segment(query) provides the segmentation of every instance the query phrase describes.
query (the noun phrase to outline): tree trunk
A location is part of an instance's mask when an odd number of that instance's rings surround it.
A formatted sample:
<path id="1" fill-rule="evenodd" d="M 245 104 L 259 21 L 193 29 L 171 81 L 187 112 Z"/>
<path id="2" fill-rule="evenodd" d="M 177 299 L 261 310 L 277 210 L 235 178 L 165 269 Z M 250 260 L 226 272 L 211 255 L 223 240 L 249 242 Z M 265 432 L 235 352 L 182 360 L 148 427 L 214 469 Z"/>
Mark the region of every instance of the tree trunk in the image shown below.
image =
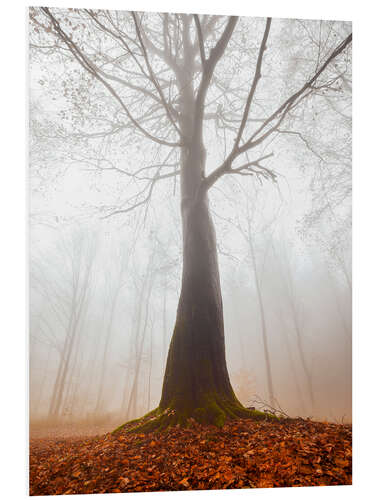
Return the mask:
<path id="1" fill-rule="evenodd" d="M 180 100 L 179 124 L 183 139 L 180 162 L 181 166 L 181 209 L 183 244 L 183 260 L 182 283 L 175 326 L 168 352 L 161 398 L 158 408 L 153 411 L 149 421 L 144 422 L 133 430 L 152 430 L 180 423 L 184 424 L 191 416 L 198 421 L 222 426 L 227 417 L 252 416 L 263 418 L 263 414 L 245 409 L 237 399 L 231 385 L 227 369 L 225 354 L 223 308 L 219 273 L 215 230 L 210 215 L 207 191 L 204 187 L 206 153 L 203 143 L 204 92 L 196 96 L 193 84 L 194 66 L 194 54 L 189 39 L 189 29 L 187 23 L 184 27 L 184 66 L 180 67 L 177 76 L 181 93 Z M 202 78 L 210 78 L 206 70 Z"/>
<path id="2" fill-rule="evenodd" d="M 267 380 L 267 384 L 269 403 L 272 407 L 275 407 L 275 401 L 271 367 L 268 343 L 268 339 L 265 316 L 262 293 L 260 284 L 259 280 L 257 264 L 254 249 L 252 237 L 252 233 L 250 225 L 250 220 L 248 220 L 248 241 L 250 249 L 250 253 L 252 264 L 256 288 L 259 307 L 261 319 L 262 335 L 263 347 L 265 360 Z"/>
<path id="3" fill-rule="evenodd" d="M 76 333 L 76 323 L 75 314 L 72 305 L 72 309 L 66 335 L 62 354 L 54 386 L 49 412 L 49 417 L 60 417 L 62 399 L 64 391 L 66 387 L 67 370 L 69 365 Z"/>
<path id="4" fill-rule="evenodd" d="M 167 334 L 166 313 L 166 307 L 167 291 L 167 287 L 166 280 L 164 277 L 163 290 L 163 311 L 162 318 L 163 340 L 162 360 L 163 368 L 165 365 L 166 360 L 167 342 Z"/>
<path id="5" fill-rule="evenodd" d="M 147 405 L 147 411 L 150 411 L 151 391 L 151 382 L 153 355 L 153 323 L 152 323 L 150 331 L 150 354 L 149 363 L 148 384 Z"/>
<path id="6" fill-rule="evenodd" d="M 159 410 L 173 409 L 182 419 L 192 416 L 202 421 L 207 421 L 221 425 L 228 414 L 235 414 L 235 409 L 243 408 L 235 396 L 229 380 L 225 355 L 223 310 L 217 254 L 215 230 L 210 216 L 207 195 L 197 196 L 204 170 L 205 152 L 203 147 L 194 147 L 184 153 L 182 163 L 181 194 L 181 210 L 183 230 L 183 264 L 182 285 L 174 331 L 169 349 Z"/>
<path id="7" fill-rule="evenodd" d="M 307 362 L 303 345 L 303 337 L 301 329 L 299 316 L 297 306 L 296 294 L 294 289 L 294 285 L 289 261 L 286 256 L 285 260 L 286 268 L 286 274 L 289 291 L 289 300 L 292 316 L 292 318 L 296 334 L 297 342 L 297 346 L 300 357 L 301 362 L 306 379 L 309 394 L 311 402 L 311 411 L 314 412 L 315 402 L 312 378 L 312 374 Z"/>
<path id="8" fill-rule="evenodd" d="M 293 357 L 292 350 L 289 339 L 286 325 L 284 321 L 282 313 L 280 309 L 278 316 L 280 323 L 280 330 L 283 335 L 289 359 L 289 365 L 291 369 L 295 385 L 298 398 L 303 415 L 306 415 L 306 409 L 299 381 L 299 376 L 298 376 Z"/>
<path id="9" fill-rule="evenodd" d="M 112 334 L 114 317 L 120 289 L 120 284 L 119 282 L 112 297 L 110 297 L 111 303 L 109 314 L 108 324 L 107 325 L 105 341 L 101 367 L 101 371 L 99 383 L 99 387 L 96 404 L 95 408 L 94 413 L 99 414 L 103 411 L 104 388 L 106 376 L 107 367 L 108 359 L 108 352 Z"/>
<path id="10" fill-rule="evenodd" d="M 154 250 L 148 262 L 146 274 L 141 288 L 137 322 L 136 326 L 135 341 L 135 371 L 132 388 L 130 393 L 127 412 L 127 419 L 131 414 L 135 415 L 137 413 L 138 391 L 138 387 L 141 369 L 141 365 L 144 349 L 144 345 L 148 323 L 150 301 L 154 280 L 154 276 L 152 266 L 154 258 Z M 139 338 L 141 331 L 141 323 L 143 311 L 143 305 L 144 307 L 144 313 L 142 335 L 140 339 Z"/>

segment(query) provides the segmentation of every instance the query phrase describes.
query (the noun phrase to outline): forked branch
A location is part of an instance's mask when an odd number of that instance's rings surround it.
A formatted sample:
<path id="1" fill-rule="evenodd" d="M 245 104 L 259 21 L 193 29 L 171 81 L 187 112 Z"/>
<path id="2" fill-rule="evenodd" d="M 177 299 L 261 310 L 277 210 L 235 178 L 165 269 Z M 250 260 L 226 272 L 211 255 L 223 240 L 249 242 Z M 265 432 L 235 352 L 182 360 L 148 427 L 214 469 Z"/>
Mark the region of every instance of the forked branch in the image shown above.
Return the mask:
<path id="1" fill-rule="evenodd" d="M 247 122 L 249 113 L 254 96 L 256 91 L 257 85 L 261 77 L 261 69 L 264 53 L 266 49 L 266 45 L 269 34 L 271 23 L 271 18 L 267 18 L 266 25 L 263 37 L 259 51 L 257 60 L 255 73 L 249 93 L 245 106 L 241 122 L 233 148 L 233 151 L 236 151 L 238 147 L 241 140 L 244 129 Z"/>
<path id="2" fill-rule="evenodd" d="M 331 54 L 310 79 L 297 91 L 282 103 L 269 117 L 264 120 L 262 124 L 241 147 L 239 141 L 241 137 L 256 87 L 257 81 L 255 77 L 251 87 L 240 128 L 235 141 L 235 146 L 224 162 L 202 181 L 200 192 L 202 194 L 210 188 L 222 175 L 230 173 L 238 173 L 238 170 L 232 169 L 232 165 L 235 159 L 243 153 L 259 145 L 269 136 L 273 133 L 279 131 L 279 127 L 289 112 L 297 106 L 308 96 L 314 92 L 313 85 L 328 66 L 339 54 L 341 54 L 352 41 L 352 33 L 347 38 L 342 41 L 334 50 Z M 265 44 L 268 34 L 266 24 L 266 28 L 258 57 L 258 63 L 261 63 L 265 48 Z M 267 131 L 260 135 L 268 125 L 272 125 Z M 276 119 L 276 123 L 272 124 Z M 260 161 L 257 159 L 255 163 Z"/>
<path id="3" fill-rule="evenodd" d="M 146 65 L 149 73 L 149 76 L 157 91 L 164 108 L 169 119 L 175 129 L 181 138 L 181 132 L 174 119 L 170 108 L 165 98 L 162 90 L 155 74 L 150 63 L 146 48 L 143 40 L 141 32 L 135 12 L 131 12 L 134 22 L 138 39 L 141 46 Z"/>
<path id="4" fill-rule="evenodd" d="M 195 14 L 194 16 L 194 20 L 196 25 L 197 32 L 198 42 L 200 53 L 201 58 L 202 66 L 203 67 L 206 61 L 205 51 L 203 37 L 199 16 Z"/>
<path id="5" fill-rule="evenodd" d="M 61 27 L 59 22 L 50 11 L 48 7 L 42 7 L 41 9 L 50 20 L 56 34 L 65 44 L 75 58 L 84 69 L 103 84 L 103 85 L 119 104 L 123 110 L 124 110 L 130 121 L 135 127 L 138 130 L 149 139 L 159 144 L 171 147 L 181 146 L 181 142 L 171 142 L 153 135 L 141 126 L 137 119 L 133 117 L 131 112 L 113 86 L 108 83 L 108 81 L 100 75 L 95 66 L 71 38 L 66 33 Z"/>

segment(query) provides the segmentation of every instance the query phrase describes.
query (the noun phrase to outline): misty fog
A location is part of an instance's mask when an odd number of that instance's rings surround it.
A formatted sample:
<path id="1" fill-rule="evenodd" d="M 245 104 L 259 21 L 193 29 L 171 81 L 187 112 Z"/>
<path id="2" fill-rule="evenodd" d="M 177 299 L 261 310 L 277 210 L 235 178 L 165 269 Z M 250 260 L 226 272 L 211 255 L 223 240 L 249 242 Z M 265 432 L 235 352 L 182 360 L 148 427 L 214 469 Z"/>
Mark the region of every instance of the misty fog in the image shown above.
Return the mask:
<path id="1" fill-rule="evenodd" d="M 48 34 L 31 31 L 30 68 L 30 408 L 30 422 L 101 422 L 120 423 L 141 416 L 159 404 L 168 349 L 174 327 L 181 285 L 182 261 L 182 239 L 179 183 L 173 175 L 156 183 L 146 203 L 138 203 L 149 194 L 148 170 L 136 176 L 123 174 L 164 162 L 167 155 L 162 146 L 158 149 L 129 126 L 117 132 L 119 116 L 104 94 L 95 99 L 95 85 L 79 65 L 48 48 Z M 260 151 L 260 157 L 272 153 L 263 164 L 276 175 L 274 180 L 264 177 L 260 168 L 256 176 L 223 176 L 209 191 L 210 206 L 216 231 L 224 313 L 226 356 L 229 374 L 235 393 L 243 405 L 260 407 L 264 403 L 282 410 L 288 415 L 340 422 L 351 422 L 351 89 L 350 61 L 340 61 L 329 70 L 332 83 L 306 100 Z M 349 33 L 350 22 L 274 20 L 251 127 L 301 83 L 339 40 Z M 223 83 L 220 91 L 207 93 L 207 114 L 221 110 L 234 119 L 245 101 L 265 20 L 242 17 L 233 41 L 215 73 Z M 220 164 L 232 139 L 231 121 L 207 118 L 204 131 L 208 174 Z M 165 173 L 176 171 L 179 161 L 177 152 L 168 150 Z M 96 41 L 87 26 L 77 38 L 89 47 Z M 107 51 L 115 59 L 116 49 L 103 37 L 99 57 Z M 147 106 L 130 97 L 132 108 Z M 150 23 L 157 23 L 157 14 L 149 14 Z M 69 85 L 75 90 L 70 94 L 64 90 Z M 128 211 L 129 203 L 140 206 Z"/>

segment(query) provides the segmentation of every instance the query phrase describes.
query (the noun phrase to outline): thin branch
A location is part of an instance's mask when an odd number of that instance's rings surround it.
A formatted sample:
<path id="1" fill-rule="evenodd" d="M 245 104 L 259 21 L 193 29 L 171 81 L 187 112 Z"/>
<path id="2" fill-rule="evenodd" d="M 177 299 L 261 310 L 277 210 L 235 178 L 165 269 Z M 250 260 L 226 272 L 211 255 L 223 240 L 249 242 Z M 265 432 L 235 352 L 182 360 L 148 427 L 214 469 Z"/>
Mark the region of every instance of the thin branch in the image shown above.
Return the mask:
<path id="1" fill-rule="evenodd" d="M 270 153 L 256 160 L 249 162 L 234 169 L 230 168 L 227 173 L 231 174 L 252 175 L 261 175 L 268 179 L 275 181 L 277 176 L 276 176 L 275 172 L 261 165 L 260 162 L 273 156 L 273 153 Z M 252 167 L 258 167 L 259 171 L 256 170 Z"/>
<path id="2" fill-rule="evenodd" d="M 199 16 L 195 14 L 193 15 L 196 26 L 198 39 L 200 53 L 202 65 L 202 68 L 206 62 L 205 50 L 204 45 L 203 37 Z"/>
<path id="3" fill-rule="evenodd" d="M 162 50 L 157 47 L 145 31 L 143 34 L 143 41 L 145 45 L 148 49 L 159 57 L 165 62 L 167 63 L 169 67 L 173 70 L 176 76 L 178 75 L 179 69 L 176 58 L 172 56 L 171 52 Z"/>
<path id="4" fill-rule="evenodd" d="M 131 12 L 134 22 L 136 29 L 137 36 L 141 45 L 144 57 L 149 73 L 150 78 L 154 85 L 160 97 L 160 99 L 164 107 L 168 117 L 173 126 L 181 138 L 181 132 L 174 119 L 172 115 L 170 107 L 166 101 L 163 93 L 159 83 L 151 66 L 148 56 L 146 48 L 143 41 L 141 33 L 135 13 Z"/>
<path id="5" fill-rule="evenodd" d="M 323 65 L 319 69 L 301 88 L 280 105 L 278 109 L 273 113 L 269 117 L 253 134 L 247 142 L 239 149 L 240 153 L 244 152 L 249 149 L 254 147 L 259 144 L 279 126 L 280 122 L 270 130 L 254 141 L 255 137 L 259 135 L 261 131 L 277 117 L 281 114 L 284 118 L 286 114 L 284 110 L 289 110 L 295 101 L 302 96 L 305 91 L 311 89 L 313 84 L 328 66 L 352 41 L 352 33 L 347 38 L 340 43 L 327 59 Z"/>
<path id="6" fill-rule="evenodd" d="M 289 112 L 297 106 L 304 99 L 314 91 L 312 87 L 314 83 L 327 67 L 352 41 L 352 33 L 347 38 L 340 43 L 318 70 L 301 88 L 280 105 L 278 109 L 267 118 L 262 124 L 243 145 L 232 151 L 220 166 L 216 168 L 213 172 L 204 179 L 201 185 L 200 194 L 202 194 L 206 191 L 223 175 L 227 173 L 231 168 L 232 164 L 236 157 L 261 143 L 270 135 L 276 131 Z M 257 139 L 255 139 L 266 127 L 274 121 L 278 116 L 279 118 L 276 123 L 270 129 Z"/>
<path id="7" fill-rule="evenodd" d="M 228 160 L 222 164 L 222 166 L 218 168 L 208 176 L 204 180 L 202 184 L 202 191 L 207 190 L 223 175 L 226 174 L 254 175 L 261 176 L 267 179 L 276 180 L 276 176 L 275 172 L 260 165 L 260 162 L 273 156 L 273 152 L 268 154 L 234 169 L 231 167 L 231 163 L 228 163 Z M 256 167 L 260 170 L 255 170 L 253 167 Z"/>
<path id="8" fill-rule="evenodd" d="M 196 110 L 195 117 L 195 131 L 196 137 L 201 137 L 204 112 L 204 103 L 207 91 L 211 81 L 213 73 L 217 64 L 217 63 L 222 56 L 228 44 L 239 17 L 231 16 L 228 21 L 226 26 L 221 36 L 213 49 L 212 49 L 208 58 L 203 66 L 202 77 L 197 93 L 195 109 Z"/>
<path id="9" fill-rule="evenodd" d="M 42 7 L 41 10 L 48 16 L 52 23 L 56 33 L 67 46 L 73 55 L 82 67 L 103 84 L 110 93 L 117 101 L 125 112 L 133 125 L 142 132 L 142 134 L 153 141 L 166 146 L 172 147 L 181 146 L 181 142 L 170 142 L 154 136 L 142 127 L 133 116 L 121 98 L 111 85 L 103 78 L 98 73 L 98 72 L 92 63 L 83 53 L 68 35 L 64 32 L 56 18 L 51 13 L 48 7 Z"/>
<path id="10" fill-rule="evenodd" d="M 236 151 L 240 142 L 248 117 L 250 109 L 259 80 L 261 77 L 261 69 L 264 53 L 266 49 L 266 45 L 269 34 L 271 23 L 271 18 L 267 18 L 266 25 L 258 55 L 254 77 L 246 103 L 242 119 L 235 142 L 234 141 L 233 151 Z"/>
<path id="11" fill-rule="evenodd" d="M 324 158 L 318 153 L 313 149 L 307 140 L 300 132 L 287 130 L 276 129 L 276 132 L 283 134 L 295 135 L 301 139 L 301 140 L 310 151 L 318 158 L 323 162 L 325 162 Z"/>
<path id="12" fill-rule="evenodd" d="M 176 171 L 166 174 L 159 175 L 159 170 L 153 178 L 149 178 L 145 177 L 144 179 L 150 180 L 148 186 L 148 192 L 146 196 L 141 200 L 124 209 L 119 209 L 115 210 L 101 218 L 105 219 L 115 215 L 128 213 L 141 206 L 147 205 L 151 198 L 153 190 L 155 186 L 158 181 L 166 178 L 175 177 L 180 174 L 180 170 L 174 170 Z"/>

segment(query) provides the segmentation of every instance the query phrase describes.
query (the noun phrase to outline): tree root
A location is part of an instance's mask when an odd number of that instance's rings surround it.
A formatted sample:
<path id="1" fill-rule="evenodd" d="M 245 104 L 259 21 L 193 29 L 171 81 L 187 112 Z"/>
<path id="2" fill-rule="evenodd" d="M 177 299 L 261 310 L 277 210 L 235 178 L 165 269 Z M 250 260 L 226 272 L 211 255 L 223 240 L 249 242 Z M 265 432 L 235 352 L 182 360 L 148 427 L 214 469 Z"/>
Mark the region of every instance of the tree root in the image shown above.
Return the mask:
<path id="1" fill-rule="evenodd" d="M 269 413 L 256 410 L 247 409 L 240 404 L 226 402 L 221 400 L 210 400 L 203 406 L 188 412 L 174 408 L 161 409 L 158 407 L 142 417 L 128 422 L 120 426 L 111 433 L 115 433 L 121 430 L 131 433 L 139 433 L 160 432 L 164 431 L 173 426 L 188 427 L 192 425 L 196 422 L 203 424 L 214 425 L 220 428 L 224 425 L 227 419 L 247 418 L 254 420 L 279 420 L 279 417 Z"/>

